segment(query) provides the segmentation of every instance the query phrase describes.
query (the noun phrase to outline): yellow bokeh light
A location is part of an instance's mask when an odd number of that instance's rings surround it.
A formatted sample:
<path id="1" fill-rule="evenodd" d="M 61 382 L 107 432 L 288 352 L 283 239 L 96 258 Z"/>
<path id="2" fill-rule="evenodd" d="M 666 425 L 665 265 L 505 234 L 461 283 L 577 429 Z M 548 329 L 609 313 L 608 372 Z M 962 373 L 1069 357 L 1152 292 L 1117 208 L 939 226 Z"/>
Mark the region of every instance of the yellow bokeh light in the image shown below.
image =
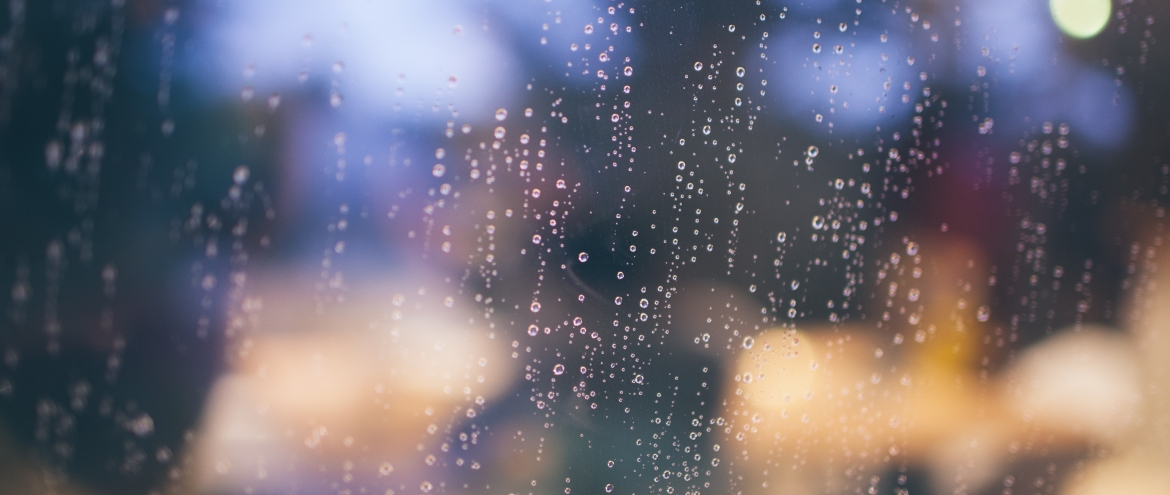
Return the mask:
<path id="1" fill-rule="evenodd" d="M 1090 38 L 1098 34 L 1106 26 L 1111 10 L 1110 0 L 1049 0 L 1050 11 L 1054 21 L 1061 31 L 1072 37 L 1083 39 Z"/>

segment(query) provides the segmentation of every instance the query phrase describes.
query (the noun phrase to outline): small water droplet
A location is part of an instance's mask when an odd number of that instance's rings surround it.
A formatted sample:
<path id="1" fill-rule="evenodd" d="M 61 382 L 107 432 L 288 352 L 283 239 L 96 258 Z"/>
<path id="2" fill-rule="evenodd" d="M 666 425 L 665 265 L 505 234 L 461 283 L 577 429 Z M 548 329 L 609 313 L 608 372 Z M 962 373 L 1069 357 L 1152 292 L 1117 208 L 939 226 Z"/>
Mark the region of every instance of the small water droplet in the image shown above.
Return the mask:
<path id="1" fill-rule="evenodd" d="M 584 252 L 582 252 L 578 254 L 578 261 L 582 263 L 583 263 L 587 261 L 589 257 L 588 253 Z"/>
<path id="2" fill-rule="evenodd" d="M 558 375 L 558 376 L 563 374 L 565 370 L 565 368 L 563 364 L 557 364 L 553 367 L 553 371 L 554 375 Z"/>

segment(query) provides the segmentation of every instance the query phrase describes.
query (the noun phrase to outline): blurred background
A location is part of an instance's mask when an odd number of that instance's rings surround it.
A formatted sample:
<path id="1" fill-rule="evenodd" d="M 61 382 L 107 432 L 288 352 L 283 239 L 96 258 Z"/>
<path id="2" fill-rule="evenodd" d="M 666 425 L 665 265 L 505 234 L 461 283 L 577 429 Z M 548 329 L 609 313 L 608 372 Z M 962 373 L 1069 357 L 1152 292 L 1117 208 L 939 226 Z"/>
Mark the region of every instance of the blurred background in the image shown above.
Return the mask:
<path id="1" fill-rule="evenodd" d="M 4 0 L 0 19 L 0 493 L 143 494 L 998 494 L 1170 494 L 1170 275 L 1165 212 L 1170 192 L 1170 56 L 1163 46 L 1170 6 L 1149 0 L 750 0 L 742 1 L 452 0 Z"/>

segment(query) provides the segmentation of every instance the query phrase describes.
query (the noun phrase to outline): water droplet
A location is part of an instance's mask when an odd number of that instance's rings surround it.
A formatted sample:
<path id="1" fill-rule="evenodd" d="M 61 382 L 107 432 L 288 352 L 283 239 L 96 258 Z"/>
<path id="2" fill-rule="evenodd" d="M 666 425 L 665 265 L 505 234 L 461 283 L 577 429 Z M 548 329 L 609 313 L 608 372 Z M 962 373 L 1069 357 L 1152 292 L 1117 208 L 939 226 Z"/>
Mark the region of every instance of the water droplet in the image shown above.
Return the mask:
<path id="1" fill-rule="evenodd" d="M 530 336 L 536 336 L 539 332 L 539 327 L 534 324 L 528 327 L 527 332 Z"/>
<path id="2" fill-rule="evenodd" d="M 616 113 L 615 113 L 611 115 L 611 122 L 617 123 L 620 119 L 620 115 Z"/>
<path id="3" fill-rule="evenodd" d="M 814 43 L 812 47 L 812 49 L 813 53 L 818 54 L 821 52 L 821 45 Z"/>
<path id="4" fill-rule="evenodd" d="M 745 69 L 742 67 L 738 67 L 735 72 L 738 77 L 744 77 L 746 73 Z"/>
<path id="5" fill-rule="evenodd" d="M 915 242 L 909 242 L 907 245 L 906 251 L 908 255 L 915 255 L 918 253 L 919 245 Z"/>
<path id="6" fill-rule="evenodd" d="M 495 118 L 497 121 L 501 121 L 501 122 L 505 120 L 507 116 L 507 110 L 503 108 L 500 108 L 496 110 L 495 114 Z"/>
<path id="7" fill-rule="evenodd" d="M 644 383 L 644 378 L 642 374 L 638 374 L 632 379 L 633 383 L 640 384 Z"/>
<path id="8" fill-rule="evenodd" d="M 977 310 L 977 320 L 981 322 L 988 322 L 990 315 L 990 310 L 988 306 L 984 305 L 985 306 L 980 306 Z"/>
<path id="9" fill-rule="evenodd" d="M 539 312 L 541 308 L 541 304 L 535 301 L 531 303 L 530 308 L 531 312 L 535 313 Z"/>
<path id="10" fill-rule="evenodd" d="M 782 232 L 777 233 L 777 241 L 782 243 L 786 241 L 786 232 Z"/>
<path id="11" fill-rule="evenodd" d="M 702 129 L 703 134 L 708 136 L 711 132 L 711 126 L 709 125 L 705 125 Z"/>
<path id="12" fill-rule="evenodd" d="M 694 70 L 699 71 L 703 69 L 703 63 L 701 62 L 695 62 L 694 66 Z"/>
<path id="13" fill-rule="evenodd" d="M 620 272 L 617 272 L 616 278 L 620 280 L 625 278 L 624 272 L 618 271 Z"/>
<path id="14" fill-rule="evenodd" d="M 749 336 L 744 338 L 742 345 L 745 349 L 751 349 L 753 346 L 755 341 L 754 337 Z"/>
<path id="15" fill-rule="evenodd" d="M 628 66 L 626 66 L 623 70 L 623 74 L 627 77 L 631 77 L 633 73 L 633 71 L 632 67 Z"/>
<path id="16" fill-rule="evenodd" d="M 607 52 L 601 52 L 598 57 L 600 62 L 608 62 L 609 60 L 609 56 Z"/>
<path id="17" fill-rule="evenodd" d="M 611 493 L 614 489 L 614 485 L 612 484 L 608 484 L 605 486 L 605 490 L 607 493 Z M 612 467 L 613 461 L 609 461 L 610 467 Z"/>
<path id="18" fill-rule="evenodd" d="M 592 34 L 594 30 L 594 29 L 593 25 L 589 24 L 584 27 L 584 30 L 585 34 Z"/>
<path id="19" fill-rule="evenodd" d="M 435 177 L 442 177 L 445 173 L 445 166 L 441 164 L 435 164 L 432 169 L 432 175 Z"/>
<path id="20" fill-rule="evenodd" d="M 565 368 L 563 364 L 557 364 L 553 367 L 553 371 L 554 375 L 558 375 L 558 376 L 563 374 L 565 370 Z"/>
<path id="21" fill-rule="evenodd" d="M 619 295 L 618 297 L 615 297 L 614 302 L 617 305 L 621 305 L 622 303 L 622 299 Z"/>
<path id="22" fill-rule="evenodd" d="M 650 305 L 647 299 L 644 298 L 640 300 L 639 305 L 642 308 L 646 308 Z"/>
<path id="23" fill-rule="evenodd" d="M 735 32 L 736 27 L 732 24 L 728 26 L 729 33 L 730 32 Z"/>
<path id="24" fill-rule="evenodd" d="M 233 175 L 233 180 L 237 185 L 241 185 L 245 183 L 249 178 L 250 172 L 249 168 L 245 165 L 240 165 L 234 170 Z"/>
<path id="25" fill-rule="evenodd" d="M 824 224 L 824 218 L 818 215 L 817 215 L 812 218 L 811 224 L 815 229 L 819 229 L 823 228 Z"/>
<path id="26" fill-rule="evenodd" d="M 542 239 L 540 235 L 539 234 L 535 234 L 534 236 L 533 234 L 532 240 L 533 244 L 540 244 Z"/>
<path id="27" fill-rule="evenodd" d="M 500 126 L 499 126 L 495 128 L 494 133 L 494 137 L 497 139 L 502 139 L 505 137 L 506 131 L 504 127 Z"/>
<path id="28" fill-rule="evenodd" d="M 578 261 L 582 263 L 583 263 L 587 261 L 589 257 L 588 253 L 584 252 L 582 252 L 578 254 Z"/>
<path id="29" fill-rule="evenodd" d="M 685 169 L 685 165 L 686 166 L 684 161 L 679 161 L 677 165 L 678 169 L 681 170 Z"/>
<path id="30" fill-rule="evenodd" d="M 819 148 L 815 146 L 809 146 L 807 150 L 807 153 L 809 157 L 816 157 L 819 153 Z"/>
<path id="31" fill-rule="evenodd" d="M 734 154 L 730 154 L 728 157 L 729 164 L 730 163 L 735 163 L 736 159 L 736 155 Z"/>

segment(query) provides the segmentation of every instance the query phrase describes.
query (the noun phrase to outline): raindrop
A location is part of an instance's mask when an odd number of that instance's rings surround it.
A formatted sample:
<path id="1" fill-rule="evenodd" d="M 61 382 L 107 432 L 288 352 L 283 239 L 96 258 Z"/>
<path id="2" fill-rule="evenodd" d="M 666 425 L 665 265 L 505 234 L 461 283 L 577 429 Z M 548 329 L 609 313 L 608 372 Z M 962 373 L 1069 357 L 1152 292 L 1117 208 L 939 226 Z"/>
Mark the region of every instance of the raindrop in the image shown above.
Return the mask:
<path id="1" fill-rule="evenodd" d="M 695 62 L 694 66 L 694 70 L 699 71 L 703 69 L 703 65 L 702 62 Z"/>
<path id="2" fill-rule="evenodd" d="M 988 306 L 984 305 L 985 306 L 980 306 L 977 310 L 977 319 L 981 322 L 985 322 L 989 320 L 990 315 L 990 311 Z"/>
<path id="3" fill-rule="evenodd" d="M 729 154 L 728 159 L 729 163 L 735 163 L 736 159 L 736 155 L 734 154 Z"/>
<path id="4" fill-rule="evenodd" d="M 738 77 L 744 77 L 746 72 L 744 68 L 742 67 L 738 67 L 735 72 Z"/>
<path id="5" fill-rule="evenodd" d="M 679 161 L 677 167 L 678 165 L 678 169 L 681 170 L 685 169 L 685 162 L 683 161 Z"/>
<path id="6" fill-rule="evenodd" d="M 821 52 L 821 45 L 814 43 L 812 47 L 812 49 L 813 53 L 818 54 Z"/>
<path id="7" fill-rule="evenodd" d="M 776 238 L 778 242 L 782 243 L 786 241 L 786 232 L 782 232 L 784 231 L 778 233 Z"/>
<path id="8" fill-rule="evenodd" d="M 612 492 L 614 489 L 614 485 L 612 484 L 607 484 L 605 487 L 605 491 L 608 493 Z M 612 468 L 612 461 L 610 461 L 610 464 Z"/>
<path id="9" fill-rule="evenodd" d="M 565 368 L 563 364 L 557 364 L 553 367 L 553 371 L 554 375 L 558 375 L 558 376 L 563 374 L 565 370 Z"/>
<path id="10" fill-rule="evenodd" d="M 702 129 L 703 134 L 708 136 L 711 132 L 711 126 L 709 125 L 705 125 Z"/>
<path id="11" fill-rule="evenodd" d="M 753 347 L 755 340 L 753 337 L 749 336 L 745 337 L 742 344 L 743 348 L 747 349 L 751 349 Z"/>
<path id="12" fill-rule="evenodd" d="M 735 32 L 736 26 L 732 24 L 733 25 L 729 25 L 728 28 L 729 32 Z"/>
<path id="13" fill-rule="evenodd" d="M 815 146 L 809 146 L 808 150 L 807 148 L 807 153 L 809 157 L 813 157 L 815 158 L 819 153 L 819 148 Z"/>
<path id="14" fill-rule="evenodd" d="M 639 305 L 642 308 L 647 308 L 649 304 L 648 300 L 644 298 L 640 300 Z"/>
<path id="15" fill-rule="evenodd" d="M 497 139 L 502 139 L 505 137 L 506 131 L 504 127 L 500 126 L 499 126 L 495 128 L 494 133 L 494 137 Z"/>
<path id="16" fill-rule="evenodd" d="M 442 177 L 445 173 L 445 166 L 441 164 L 435 164 L 432 169 L 432 173 L 434 177 Z"/>
<path id="17" fill-rule="evenodd" d="M 495 118 L 497 121 L 501 121 L 501 122 L 505 120 L 507 116 L 507 110 L 503 108 L 500 108 L 496 110 L 495 114 Z"/>
<path id="18" fill-rule="evenodd" d="M 586 262 L 588 260 L 589 256 L 586 252 L 582 252 L 578 254 L 578 261 L 582 263 Z"/>
<path id="19" fill-rule="evenodd" d="M 623 74 L 627 77 L 628 77 L 632 76 L 633 72 L 633 71 L 632 67 L 628 66 L 626 66 L 623 71 Z"/>
<path id="20" fill-rule="evenodd" d="M 819 229 L 823 228 L 824 224 L 824 218 L 818 215 L 817 215 L 812 218 L 811 224 L 815 229 Z"/>
<path id="21" fill-rule="evenodd" d="M 615 305 L 621 305 L 622 303 L 622 299 L 619 295 L 618 297 L 615 297 L 614 301 Z"/>
<path id="22" fill-rule="evenodd" d="M 529 326 L 527 331 L 528 335 L 532 336 L 536 336 L 537 335 L 539 331 L 539 327 L 538 327 L 534 324 Z"/>
<path id="23" fill-rule="evenodd" d="M 233 181 L 238 185 L 244 184 L 247 180 L 250 174 L 249 168 L 245 165 L 240 165 L 234 170 L 233 175 Z"/>
<path id="24" fill-rule="evenodd" d="M 535 234 L 534 236 L 533 234 L 532 240 L 533 244 L 540 244 L 542 239 L 540 235 L 539 234 Z"/>
<path id="25" fill-rule="evenodd" d="M 530 308 L 531 312 L 535 313 L 539 312 L 541 308 L 541 304 L 535 301 L 531 303 Z"/>

